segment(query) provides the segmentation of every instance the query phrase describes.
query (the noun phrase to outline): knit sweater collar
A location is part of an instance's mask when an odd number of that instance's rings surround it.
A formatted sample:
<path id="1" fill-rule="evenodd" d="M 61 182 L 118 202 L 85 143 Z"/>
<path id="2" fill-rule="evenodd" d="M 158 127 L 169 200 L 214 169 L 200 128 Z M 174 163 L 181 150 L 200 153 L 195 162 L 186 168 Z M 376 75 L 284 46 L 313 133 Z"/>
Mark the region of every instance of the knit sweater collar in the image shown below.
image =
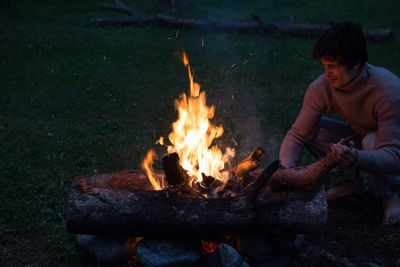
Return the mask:
<path id="1" fill-rule="evenodd" d="M 361 72 L 349 83 L 343 87 L 339 88 L 334 88 L 334 89 L 342 91 L 350 92 L 354 92 L 355 91 L 359 88 L 368 80 L 369 74 L 367 69 L 368 67 L 368 63 L 365 63 L 361 70 Z"/>

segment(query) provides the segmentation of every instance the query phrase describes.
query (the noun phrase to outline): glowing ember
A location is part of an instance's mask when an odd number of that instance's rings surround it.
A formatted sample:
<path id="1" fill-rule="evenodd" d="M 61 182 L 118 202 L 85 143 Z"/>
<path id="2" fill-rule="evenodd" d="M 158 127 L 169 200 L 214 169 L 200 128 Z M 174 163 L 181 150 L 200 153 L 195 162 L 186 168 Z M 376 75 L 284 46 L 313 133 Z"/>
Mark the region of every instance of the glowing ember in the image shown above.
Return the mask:
<path id="1" fill-rule="evenodd" d="M 201 240 L 203 241 L 201 241 L 202 249 L 203 254 L 206 254 L 214 252 L 217 248 L 219 244 L 218 242 L 213 242 Z"/>
<path id="2" fill-rule="evenodd" d="M 230 156 L 233 157 L 235 153 L 234 149 L 227 148 L 225 155 L 222 152 L 216 145 L 212 145 L 213 140 L 223 135 L 223 126 L 213 126 L 210 121 L 214 116 L 214 106 L 207 106 L 205 92 L 200 92 L 200 84 L 194 82 L 188 59 L 183 51 L 183 62 L 187 68 L 190 82 L 190 95 L 188 96 L 184 93 L 180 95 L 180 99 L 175 100 L 175 107 L 178 111 L 180 117 L 172 125 L 173 131 L 167 136 L 172 145 L 167 147 L 167 152 L 170 153 L 176 152 L 179 156 L 181 165 L 196 182 L 202 182 L 202 173 L 225 182 L 228 177 L 228 173 L 220 173 Z M 148 162 L 155 155 L 154 150 L 150 150 L 141 166 L 147 166 L 146 170 L 149 176 L 154 177 L 151 173 L 151 163 Z M 163 186 L 153 186 L 155 190 L 159 190 Z M 164 140 L 160 139 L 157 143 L 162 144 Z M 153 185 L 152 178 L 149 178 Z"/>
<path id="3" fill-rule="evenodd" d="M 203 240 L 201 241 L 202 249 L 202 253 L 205 254 L 211 253 L 214 252 L 221 243 L 225 243 L 230 245 L 232 246 L 236 246 L 237 240 L 235 236 L 233 235 L 227 235 L 225 236 L 221 236 L 218 241 L 209 241 Z"/>

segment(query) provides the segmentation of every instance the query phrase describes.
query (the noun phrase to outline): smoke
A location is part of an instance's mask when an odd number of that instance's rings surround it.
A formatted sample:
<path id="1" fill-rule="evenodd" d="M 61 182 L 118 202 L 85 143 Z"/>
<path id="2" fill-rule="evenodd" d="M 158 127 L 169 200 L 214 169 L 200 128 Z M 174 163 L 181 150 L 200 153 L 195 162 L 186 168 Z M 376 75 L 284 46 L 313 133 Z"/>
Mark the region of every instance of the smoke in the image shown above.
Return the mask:
<path id="1" fill-rule="evenodd" d="M 265 91 L 260 88 L 254 87 L 250 90 L 246 87 L 255 85 L 250 83 L 233 86 L 223 83 L 218 85 L 221 89 L 208 92 L 208 103 L 216 105 L 215 120 L 224 127 L 224 132 L 223 136 L 219 142 L 219 146 L 222 150 L 226 147 L 231 147 L 235 148 L 236 152 L 235 160 L 234 164 L 239 162 L 245 158 L 258 147 L 262 147 L 266 152 L 263 162 L 268 163 L 278 158 L 281 139 L 281 129 L 262 124 L 263 119 L 266 115 L 259 112 L 257 106 L 267 103 Z"/>

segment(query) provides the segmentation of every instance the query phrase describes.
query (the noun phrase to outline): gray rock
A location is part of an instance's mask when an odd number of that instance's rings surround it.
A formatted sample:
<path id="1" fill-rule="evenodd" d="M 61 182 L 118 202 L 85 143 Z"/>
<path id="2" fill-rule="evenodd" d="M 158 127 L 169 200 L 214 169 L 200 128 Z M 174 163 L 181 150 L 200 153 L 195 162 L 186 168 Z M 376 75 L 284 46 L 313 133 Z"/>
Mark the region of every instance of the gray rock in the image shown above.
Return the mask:
<path id="1" fill-rule="evenodd" d="M 138 242 L 136 249 L 136 255 L 142 265 L 146 267 L 171 266 L 183 266 L 192 265 L 198 263 L 200 259 L 200 249 L 195 247 L 197 246 L 190 241 L 178 240 L 169 239 L 167 240 L 152 238 L 145 238 Z"/>
<path id="2" fill-rule="evenodd" d="M 124 246 L 123 241 L 117 240 L 113 238 L 100 236 L 80 234 L 76 235 L 77 244 L 85 249 L 87 253 L 88 253 L 94 257 L 99 261 L 106 262 L 118 262 L 124 259 Z"/>
<path id="3" fill-rule="evenodd" d="M 249 264 L 243 260 L 242 256 L 240 254 L 236 249 L 229 245 L 224 243 L 221 243 L 218 247 L 216 251 L 219 257 L 220 265 L 223 267 L 249 267 Z"/>

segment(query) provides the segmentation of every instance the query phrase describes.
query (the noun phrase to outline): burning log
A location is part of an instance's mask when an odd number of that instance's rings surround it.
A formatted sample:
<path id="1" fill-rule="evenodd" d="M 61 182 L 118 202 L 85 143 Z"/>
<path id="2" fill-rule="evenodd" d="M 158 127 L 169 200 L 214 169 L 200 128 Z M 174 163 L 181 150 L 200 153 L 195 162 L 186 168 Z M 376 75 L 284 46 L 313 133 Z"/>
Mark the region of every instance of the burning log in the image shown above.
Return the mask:
<path id="1" fill-rule="evenodd" d="M 246 184 L 244 182 L 243 177 L 247 175 L 252 171 L 259 167 L 258 161 L 264 157 L 265 151 L 260 147 L 259 147 L 251 153 L 248 157 L 241 161 L 231 174 L 231 176 L 227 183 L 224 184 L 220 181 L 211 176 L 208 176 L 202 173 L 202 181 L 194 183 L 194 189 L 189 186 L 190 180 L 189 176 L 186 170 L 181 166 L 178 154 L 174 153 L 164 156 L 162 160 L 162 166 L 166 176 L 166 180 L 170 186 L 179 188 L 187 193 L 194 195 L 208 194 L 209 193 L 216 194 L 218 188 L 218 196 L 225 196 L 229 195 L 233 196 L 239 193 L 243 190 Z"/>
<path id="2" fill-rule="evenodd" d="M 277 22 L 266 22 L 256 15 L 252 16 L 255 21 L 249 21 L 243 22 L 228 20 L 223 20 L 211 18 L 198 19 L 186 18 L 178 18 L 162 14 L 147 14 L 139 12 L 129 7 L 117 0 L 112 3 L 104 3 L 100 5 L 101 9 L 118 12 L 128 15 L 121 18 L 89 18 L 84 20 L 88 22 L 103 26 L 108 25 L 121 25 L 144 24 L 155 24 L 170 25 L 180 27 L 193 28 L 197 28 L 222 31 L 230 31 L 251 32 L 270 33 L 281 32 L 296 36 L 319 37 L 323 32 L 329 28 L 329 25 L 309 24 L 301 24 Z M 389 39 L 393 38 L 391 29 L 363 29 L 367 39 L 378 40 Z"/>
<path id="3" fill-rule="evenodd" d="M 228 182 L 224 184 L 222 188 L 218 192 L 218 196 L 234 196 L 241 192 L 244 188 L 252 182 L 254 182 L 253 178 L 247 179 L 250 177 L 248 174 L 253 171 L 260 166 L 257 162 L 263 158 L 266 152 L 260 147 L 256 148 L 251 154 L 239 163 L 234 169 Z M 249 180 L 253 180 L 250 183 Z M 269 177 L 273 174 L 271 173 Z"/>
<path id="4" fill-rule="evenodd" d="M 253 232 L 257 231 L 266 232 L 270 226 L 277 226 L 281 227 L 290 226 L 306 229 L 325 223 L 327 219 L 327 206 L 323 188 L 314 192 L 302 194 L 294 193 L 283 198 L 276 194 L 269 192 L 259 192 L 279 165 L 277 161 L 267 167 L 254 183 L 250 184 L 246 189 L 235 197 L 205 198 L 188 195 L 169 189 L 150 191 L 140 189 L 113 187 L 122 184 L 132 185 L 136 183 L 144 188 L 149 185 L 144 182 L 139 182 L 145 174 L 138 171 L 132 171 L 109 175 L 100 175 L 88 177 L 80 177 L 72 183 L 66 214 L 67 228 L 70 233 L 79 234 L 122 236 L 179 235 L 185 233 L 201 236 L 226 234 L 234 232 Z M 138 182 L 133 182 L 135 172 L 139 180 Z M 125 176 L 128 176 L 130 182 L 124 182 Z"/>

